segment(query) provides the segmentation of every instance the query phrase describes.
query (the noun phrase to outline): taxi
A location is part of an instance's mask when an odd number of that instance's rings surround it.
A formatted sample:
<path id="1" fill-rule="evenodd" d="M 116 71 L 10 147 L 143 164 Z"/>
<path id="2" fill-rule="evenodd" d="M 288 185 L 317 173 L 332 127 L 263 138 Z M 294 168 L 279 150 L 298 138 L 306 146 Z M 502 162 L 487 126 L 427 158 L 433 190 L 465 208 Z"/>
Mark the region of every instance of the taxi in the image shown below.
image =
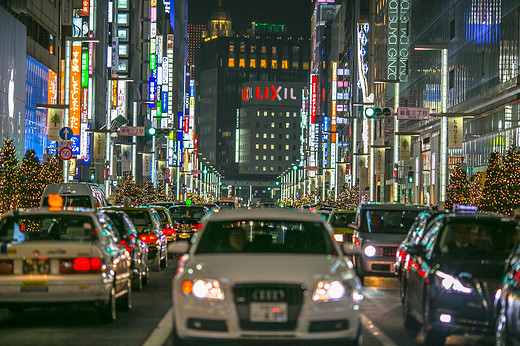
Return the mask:
<path id="1" fill-rule="evenodd" d="M 177 233 L 174 229 L 174 222 L 171 217 L 169 210 L 166 206 L 158 205 L 151 206 L 158 212 L 160 219 L 162 231 L 166 237 L 168 242 L 177 240 Z"/>
<path id="2" fill-rule="evenodd" d="M 356 213 L 358 213 L 354 210 L 336 210 L 332 211 L 328 218 L 328 223 L 333 227 L 334 231 L 334 238 L 337 242 L 341 243 L 346 242 L 351 242 L 354 229 L 349 227 L 349 224 L 355 223 Z"/>
<path id="3" fill-rule="evenodd" d="M 116 302 L 123 311 L 131 308 L 131 261 L 126 250 L 121 246 L 109 220 L 105 215 L 92 209 L 67 207 L 61 208 L 59 195 L 48 196 L 50 208 L 19 210 L 5 213 L 0 220 L 0 306 L 12 312 L 20 311 L 27 307 L 41 307 L 67 303 L 72 304 L 82 303 L 95 308 L 101 321 L 110 322 L 116 319 Z"/>

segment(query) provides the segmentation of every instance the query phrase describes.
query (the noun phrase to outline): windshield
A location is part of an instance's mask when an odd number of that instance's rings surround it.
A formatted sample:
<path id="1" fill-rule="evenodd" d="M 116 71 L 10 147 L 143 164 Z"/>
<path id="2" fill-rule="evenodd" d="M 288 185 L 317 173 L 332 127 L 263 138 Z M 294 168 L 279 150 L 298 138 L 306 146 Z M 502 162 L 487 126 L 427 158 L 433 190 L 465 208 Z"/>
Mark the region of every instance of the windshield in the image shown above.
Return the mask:
<path id="1" fill-rule="evenodd" d="M 62 196 L 63 198 L 63 206 L 66 207 L 68 206 L 73 207 L 83 207 L 92 208 L 92 204 L 91 200 L 89 196 Z M 42 206 L 47 207 L 49 206 L 48 201 L 48 196 L 44 197 Z"/>
<path id="2" fill-rule="evenodd" d="M 170 222 L 170 219 L 169 221 L 168 216 L 166 210 L 162 209 L 155 209 L 157 212 L 159 216 L 161 224 L 166 224 Z"/>
<path id="3" fill-rule="evenodd" d="M 152 222 L 150 218 L 150 216 L 148 212 L 144 210 L 125 210 L 125 212 L 129 217 L 134 225 L 135 226 L 152 226 Z"/>
<path id="4" fill-rule="evenodd" d="M 383 233 L 406 234 L 410 228 L 419 212 L 419 210 L 366 210 L 366 217 L 368 228 L 368 232 L 373 233 Z"/>
<path id="5" fill-rule="evenodd" d="M 0 226 L 0 242 L 6 242 L 19 243 L 33 240 L 66 241 L 86 241 L 97 240 L 97 234 L 90 217 L 81 216 L 77 215 L 40 215 L 17 217 L 8 217 L 3 220 Z"/>
<path id="6" fill-rule="evenodd" d="M 177 219 L 193 219 L 200 220 L 204 215 L 204 209 L 195 207 L 171 207 L 170 211 L 172 218 Z"/>
<path id="7" fill-rule="evenodd" d="M 491 258 L 498 257 L 503 258 L 507 257 L 512 250 L 518 238 L 518 232 L 514 223 L 510 222 L 504 222 L 496 220 L 492 221 L 472 220 L 460 220 L 463 222 L 452 222 L 445 225 L 441 231 L 438 248 L 442 254 L 455 258 L 460 257 L 465 257 L 474 255 L 480 258 Z"/>
<path id="8" fill-rule="evenodd" d="M 331 219 L 331 226 L 336 227 L 348 227 L 349 224 L 355 222 L 356 213 L 333 213 Z"/>
<path id="9" fill-rule="evenodd" d="M 245 220 L 244 221 L 214 222 L 209 224 L 203 232 L 195 252 L 199 253 L 290 253 L 313 254 L 333 254 L 335 250 L 330 237 L 321 223 L 304 222 L 271 221 Z"/>

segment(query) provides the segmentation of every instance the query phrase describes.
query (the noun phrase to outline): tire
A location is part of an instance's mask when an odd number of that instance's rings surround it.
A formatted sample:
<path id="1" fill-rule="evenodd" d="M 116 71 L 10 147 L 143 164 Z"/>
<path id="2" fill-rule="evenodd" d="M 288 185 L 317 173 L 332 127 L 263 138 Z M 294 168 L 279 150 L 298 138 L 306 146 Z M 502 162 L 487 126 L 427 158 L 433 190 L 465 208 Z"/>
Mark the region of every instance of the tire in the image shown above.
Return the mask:
<path id="1" fill-rule="evenodd" d="M 112 287 L 110 291 L 110 295 L 109 300 L 106 304 L 102 304 L 98 309 L 98 314 L 99 318 L 102 323 L 111 323 L 115 320 L 117 316 L 116 309 L 115 287 Z"/>
<path id="2" fill-rule="evenodd" d="M 153 262 L 151 266 L 152 271 L 160 271 L 161 269 L 161 264 L 160 257 L 158 254 L 157 256 L 153 261 Z"/>
<path id="3" fill-rule="evenodd" d="M 167 268 L 168 264 L 167 262 L 168 260 L 168 253 L 166 249 L 164 256 L 164 258 L 165 259 L 161 260 L 161 267 L 163 268 Z"/>
<path id="4" fill-rule="evenodd" d="M 496 319 L 495 331 L 495 335 L 496 345 L 499 346 L 506 346 L 510 344 L 508 339 L 507 332 L 507 321 L 505 313 L 505 308 L 501 307 L 499 311 L 498 315 Z"/>
<path id="5" fill-rule="evenodd" d="M 117 303 L 119 310 L 124 311 L 129 311 L 132 307 L 132 285 L 130 279 L 127 284 L 127 293 L 122 296 L 118 299 Z"/>
<path id="6" fill-rule="evenodd" d="M 430 302 L 428 298 L 426 300 L 424 310 L 424 315 L 423 319 L 424 321 L 423 328 L 424 344 L 427 346 L 441 346 L 445 345 L 447 335 L 444 333 L 434 328 L 431 323 L 430 308 Z"/>
<path id="7" fill-rule="evenodd" d="M 142 291 L 143 287 L 143 280 L 144 282 L 143 276 L 141 271 L 138 272 L 136 279 L 135 277 L 133 281 L 132 279 L 132 290 L 138 291 Z"/>
<path id="8" fill-rule="evenodd" d="M 359 267 L 360 265 L 359 256 L 355 256 L 355 263 L 356 273 L 360 281 L 361 285 L 364 285 L 364 281 L 365 277 L 361 272 L 360 268 Z"/>
<path id="9" fill-rule="evenodd" d="M 148 285 L 150 281 L 150 270 L 148 266 L 146 266 L 146 274 L 143 278 L 143 285 Z"/>
<path id="10" fill-rule="evenodd" d="M 402 315 L 403 323 L 406 329 L 415 329 L 420 326 L 418 322 L 410 313 L 409 298 L 405 291 L 404 295 L 402 307 Z"/>

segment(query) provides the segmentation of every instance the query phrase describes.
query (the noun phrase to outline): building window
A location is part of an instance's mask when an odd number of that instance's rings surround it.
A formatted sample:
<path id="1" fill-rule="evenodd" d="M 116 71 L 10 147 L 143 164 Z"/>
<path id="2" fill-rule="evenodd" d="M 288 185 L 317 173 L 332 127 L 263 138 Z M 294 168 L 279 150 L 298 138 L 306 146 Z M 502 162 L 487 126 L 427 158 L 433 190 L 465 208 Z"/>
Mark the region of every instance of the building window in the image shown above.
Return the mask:
<path id="1" fill-rule="evenodd" d="M 277 69 L 278 67 L 278 61 L 276 60 L 272 60 L 271 63 L 271 68 L 273 69 Z"/>
<path id="2" fill-rule="evenodd" d="M 288 161 L 289 161 L 289 156 L 285 156 L 285 160 Z"/>
<path id="3" fill-rule="evenodd" d="M 256 138 L 260 138 L 260 137 L 259 133 L 256 133 L 255 136 Z"/>
<path id="4" fill-rule="evenodd" d="M 290 116 L 290 112 L 286 112 L 286 117 L 289 118 Z"/>
<path id="5" fill-rule="evenodd" d="M 266 171 L 266 167 L 264 166 L 262 170 L 265 172 Z"/>
<path id="6" fill-rule="evenodd" d="M 287 133 L 285 137 L 287 138 L 285 139 L 290 139 L 290 135 L 288 134 Z"/>
<path id="7" fill-rule="evenodd" d="M 262 46 L 261 49 L 261 54 L 266 54 L 266 46 Z"/>
<path id="8" fill-rule="evenodd" d="M 229 46 L 229 52 L 232 53 L 234 52 L 234 46 L 235 45 L 231 44 Z"/>
<path id="9" fill-rule="evenodd" d="M 274 128 L 275 127 L 275 123 L 273 121 L 271 124 L 271 128 Z"/>
<path id="10" fill-rule="evenodd" d="M 252 58 L 253 59 L 250 59 L 249 67 L 252 68 L 256 68 L 256 59 Z"/>
<path id="11" fill-rule="evenodd" d="M 260 149 L 259 144 L 255 144 L 255 149 Z"/>
<path id="12" fill-rule="evenodd" d="M 290 149 L 290 145 L 285 145 L 285 150 L 289 150 Z"/>
<path id="13" fill-rule="evenodd" d="M 295 59 L 292 63 L 292 68 L 294 69 L 298 69 L 299 67 L 299 62 L 296 60 Z"/>
<path id="14" fill-rule="evenodd" d="M 259 160 L 259 155 L 255 155 L 255 160 Z"/>
<path id="15" fill-rule="evenodd" d="M 271 150 L 274 150 L 275 148 L 274 144 L 271 144 L 270 147 Z"/>
<path id="16" fill-rule="evenodd" d="M 271 134 L 271 139 L 274 139 L 275 137 L 275 135 L 273 134 Z M 274 127 L 274 126 L 273 125 L 273 127 Z"/>
<path id="17" fill-rule="evenodd" d="M 234 58 L 229 58 L 228 61 L 228 67 L 232 68 L 235 67 L 235 63 Z"/>
<path id="18" fill-rule="evenodd" d="M 253 44 L 250 48 L 250 53 L 253 54 L 256 52 L 256 46 L 254 45 Z"/>
<path id="19" fill-rule="evenodd" d="M 288 61 L 286 60 L 282 60 L 282 63 L 281 68 L 284 69 L 288 69 Z"/>
<path id="20" fill-rule="evenodd" d="M 241 68 L 245 68 L 245 60 L 244 58 L 240 58 L 239 61 L 239 67 Z"/>
<path id="21" fill-rule="evenodd" d="M 267 144 L 263 144 L 262 147 L 262 149 L 267 149 Z"/>
<path id="22" fill-rule="evenodd" d="M 267 67 L 266 63 L 266 59 L 261 59 L 260 65 L 260 69 L 261 68 L 265 69 Z"/>
<path id="23" fill-rule="evenodd" d="M 263 136 L 263 138 L 267 138 L 267 133 L 264 133 Z"/>
<path id="24" fill-rule="evenodd" d="M 263 155 L 262 159 L 265 161 L 267 159 L 266 155 Z"/>
<path id="25" fill-rule="evenodd" d="M 245 53 L 245 45 L 243 42 L 240 46 L 240 53 Z"/>
<path id="26" fill-rule="evenodd" d="M 277 48 L 276 46 L 272 46 L 271 49 L 271 51 L 272 55 L 276 55 L 277 53 Z"/>
<path id="27" fill-rule="evenodd" d="M 285 126 L 286 128 L 290 128 L 290 123 L 286 123 Z"/>

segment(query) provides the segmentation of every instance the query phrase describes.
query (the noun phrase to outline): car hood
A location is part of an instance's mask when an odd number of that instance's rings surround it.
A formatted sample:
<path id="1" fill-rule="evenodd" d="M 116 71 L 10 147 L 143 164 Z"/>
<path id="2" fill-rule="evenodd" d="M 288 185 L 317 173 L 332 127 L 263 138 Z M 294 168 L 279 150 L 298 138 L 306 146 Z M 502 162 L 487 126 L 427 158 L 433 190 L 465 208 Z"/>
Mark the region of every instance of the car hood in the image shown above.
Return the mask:
<path id="1" fill-rule="evenodd" d="M 192 269 L 195 277 L 218 279 L 219 281 L 232 283 L 237 282 L 244 283 L 253 282 L 257 283 L 264 282 L 307 283 L 314 286 L 317 281 L 330 279 L 355 280 L 355 274 L 348 266 L 346 261 L 340 257 L 324 255 L 284 254 L 248 254 L 244 255 L 238 254 L 205 254 L 192 256 L 185 265 L 184 272 L 188 269 Z"/>
<path id="2" fill-rule="evenodd" d="M 496 282 L 501 281 L 503 274 L 505 264 L 505 260 L 493 260 L 471 259 L 467 259 L 455 260 L 451 258 L 449 259 L 446 258 L 439 261 L 438 269 L 448 274 L 458 277 L 463 277 L 473 281 L 481 281 Z"/>

